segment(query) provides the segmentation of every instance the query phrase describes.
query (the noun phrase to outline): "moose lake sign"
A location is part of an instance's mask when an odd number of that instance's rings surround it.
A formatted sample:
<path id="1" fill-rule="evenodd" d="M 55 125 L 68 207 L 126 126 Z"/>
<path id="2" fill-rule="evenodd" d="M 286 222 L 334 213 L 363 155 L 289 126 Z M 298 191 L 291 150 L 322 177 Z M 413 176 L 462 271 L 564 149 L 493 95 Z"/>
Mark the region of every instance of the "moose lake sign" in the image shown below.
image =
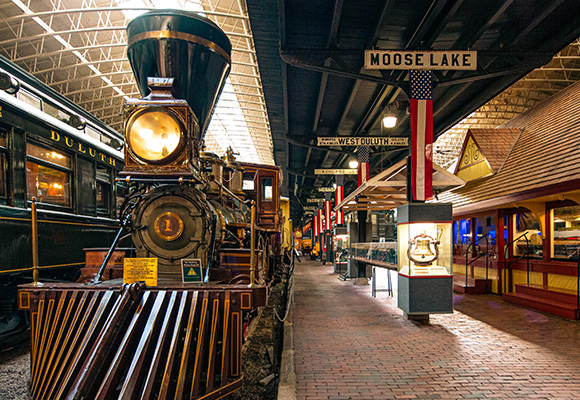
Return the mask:
<path id="1" fill-rule="evenodd" d="M 477 66 L 477 51 L 400 51 L 378 50 L 365 50 L 365 69 L 397 69 L 408 70 L 412 69 L 423 70 L 476 70 Z"/>

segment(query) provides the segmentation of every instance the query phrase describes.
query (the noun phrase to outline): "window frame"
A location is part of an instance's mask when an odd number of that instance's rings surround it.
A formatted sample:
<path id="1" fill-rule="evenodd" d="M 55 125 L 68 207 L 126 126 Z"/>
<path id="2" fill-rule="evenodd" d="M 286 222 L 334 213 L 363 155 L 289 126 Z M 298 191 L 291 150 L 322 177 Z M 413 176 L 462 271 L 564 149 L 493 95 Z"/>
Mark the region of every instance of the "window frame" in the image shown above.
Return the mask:
<path id="1" fill-rule="evenodd" d="M 112 177 L 112 170 L 106 167 L 102 166 L 97 163 L 95 171 L 95 192 L 96 200 L 95 204 L 97 216 L 106 217 L 110 218 L 114 216 L 112 208 L 112 204 L 113 186 L 114 181 Z M 104 186 L 105 184 L 108 188 L 105 194 L 105 198 L 106 208 L 99 207 L 98 196 L 98 189 L 99 185 Z M 104 173 L 99 174 L 99 169 L 106 172 L 107 179 L 103 178 Z"/>
<path id="2" fill-rule="evenodd" d="M 74 153 L 67 152 L 59 148 L 48 145 L 40 141 L 33 140 L 29 137 L 26 141 L 25 165 L 29 162 L 67 174 L 69 179 L 68 180 L 69 185 L 68 196 L 69 205 L 57 204 L 38 200 L 36 203 L 44 208 L 72 212 L 74 211 L 74 181 L 75 177 L 74 173 L 75 157 Z M 28 144 L 49 150 L 53 149 L 69 157 L 71 166 L 70 168 L 53 163 L 31 155 L 28 152 Z M 28 181 L 29 177 L 28 173 L 28 169 L 26 166 L 26 175 L 25 179 L 26 185 L 26 200 L 28 204 L 31 204 L 31 199 L 32 195 L 29 196 L 28 187 Z"/>

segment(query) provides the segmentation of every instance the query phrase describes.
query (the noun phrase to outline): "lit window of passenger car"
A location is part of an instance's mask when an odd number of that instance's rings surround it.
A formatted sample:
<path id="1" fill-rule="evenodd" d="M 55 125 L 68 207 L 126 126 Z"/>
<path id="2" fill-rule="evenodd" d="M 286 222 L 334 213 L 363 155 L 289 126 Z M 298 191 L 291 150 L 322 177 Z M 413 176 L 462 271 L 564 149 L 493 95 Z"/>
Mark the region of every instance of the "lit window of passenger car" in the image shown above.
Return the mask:
<path id="1" fill-rule="evenodd" d="M 58 150 L 30 143 L 27 143 L 27 196 L 30 201 L 34 195 L 40 203 L 54 204 L 67 207 L 71 207 L 71 194 L 70 181 L 72 160 L 70 156 Z"/>

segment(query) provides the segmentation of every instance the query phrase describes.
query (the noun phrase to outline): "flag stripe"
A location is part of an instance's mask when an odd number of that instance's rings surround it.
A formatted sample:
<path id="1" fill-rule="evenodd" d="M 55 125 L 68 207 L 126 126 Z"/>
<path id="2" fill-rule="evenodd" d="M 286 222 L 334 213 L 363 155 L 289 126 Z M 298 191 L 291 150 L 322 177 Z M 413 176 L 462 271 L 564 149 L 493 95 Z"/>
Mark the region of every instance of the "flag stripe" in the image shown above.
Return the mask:
<path id="1" fill-rule="evenodd" d="M 423 201 L 432 199 L 432 145 L 433 133 L 432 122 L 433 118 L 431 84 L 431 71 L 420 71 L 412 70 L 410 74 L 410 81 L 411 97 L 410 101 L 411 109 L 411 139 L 412 193 L 413 199 Z"/>
<path id="2" fill-rule="evenodd" d="M 339 205 L 344 199 L 344 186 L 340 185 L 339 184 L 336 188 L 335 193 L 335 207 Z M 344 211 L 341 209 L 335 212 L 335 224 L 338 225 L 344 224 Z"/>
<path id="3" fill-rule="evenodd" d="M 329 201 L 325 201 L 325 230 L 331 230 L 331 202 Z"/>
<path id="4" fill-rule="evenodd" d="M 319 235 L 318 228 L 318 216 L 314 214 L 312 223 L 314 228 L 314 237 L 317 237 Z"/>

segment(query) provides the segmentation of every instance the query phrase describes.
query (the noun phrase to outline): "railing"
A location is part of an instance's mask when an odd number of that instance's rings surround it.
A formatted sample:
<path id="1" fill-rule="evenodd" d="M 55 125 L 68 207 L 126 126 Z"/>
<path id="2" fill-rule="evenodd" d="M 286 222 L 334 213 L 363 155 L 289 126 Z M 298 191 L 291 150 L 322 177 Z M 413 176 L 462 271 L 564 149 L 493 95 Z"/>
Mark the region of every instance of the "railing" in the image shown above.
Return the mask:
<path id="1" fill-rule="evenodd" d="M 518 261 L 525 257 L 527 265 L 527 283 L 529 286 L 529 278 L 530 266 L 529 262 L 530 248 L 530 242 L 526 235 L 528 234 L 526 232 L 510 242 L 505 246 L 504 253 L 504 260 L 505 264 L 504 271 L 504 286 L 503 284 L 504 293 L 511 292 L 511 285 L 508 285 L 507 280 L 507 274 L 508 268 L 510 271 L 511 276 L 511 266 L 512 262 Z M 522 238 L 523 236 L 526 241 L 526 252 L 519 257 L 512 260 L 508 260 L 508 250 L 511 245 L 517 241 Z"/>
<path id="2" fill-rule="evenodd" d="M 472 243 L 470 243 L 466 250 L 466 260 L 465 264 L 466 269 L 465 274 L 465 287 L 469 286 L 468 285 L 468 266 L 480 258 L 485 256 L 486 260 L 486 286 L 488 280 L 489 258 L 490 253 L 489 250 L 489 242 L 488 237 L 491 232 L 488 232 L 480 238 L 476 237 L 475 241 Z M 468 261 L 470 250 L 474 246 L 478 246 L 479 240 L 485 238 L 486 242 L 486 249 L 485 253 L 481 254 L 474 258 L 470 261 Z M 475 279 L 474 273 L 473 278 Z M 487 285 L 486 288 L 487 290 Z"/>

